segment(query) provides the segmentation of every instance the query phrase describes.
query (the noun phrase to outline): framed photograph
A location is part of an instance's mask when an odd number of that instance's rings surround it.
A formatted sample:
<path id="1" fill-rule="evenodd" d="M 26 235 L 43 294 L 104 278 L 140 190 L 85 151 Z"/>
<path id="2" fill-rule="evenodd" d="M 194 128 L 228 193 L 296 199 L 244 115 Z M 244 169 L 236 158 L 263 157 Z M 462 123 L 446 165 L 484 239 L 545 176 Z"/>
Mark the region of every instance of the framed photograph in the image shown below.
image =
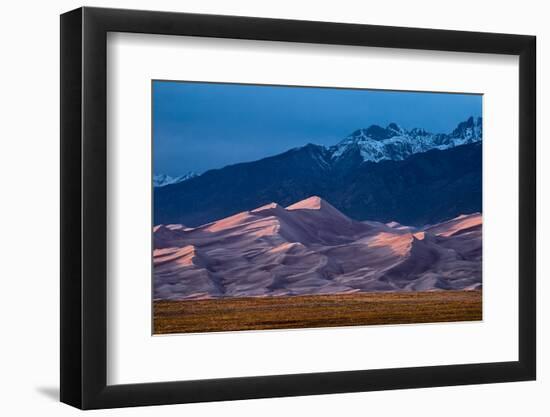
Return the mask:
<path id="1" fill-rule="evenodd" d="M 87 409 L 533 380 L 536 374 L 535 177 L 535 37 L 531 36 L 85 7 L 61 15 L 61 402 Z"/>

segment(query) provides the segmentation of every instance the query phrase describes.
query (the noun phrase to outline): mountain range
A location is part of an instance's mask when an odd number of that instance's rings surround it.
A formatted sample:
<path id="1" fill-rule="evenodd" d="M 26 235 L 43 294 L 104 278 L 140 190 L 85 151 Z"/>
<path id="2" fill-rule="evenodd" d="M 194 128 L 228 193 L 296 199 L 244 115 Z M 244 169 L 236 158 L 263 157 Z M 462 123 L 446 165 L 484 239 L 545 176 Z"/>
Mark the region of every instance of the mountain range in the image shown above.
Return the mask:
<path id="1" fill-rule="evenodd" d="M 256 161 L 236 164 L 212 170 L 186 180 L 154 188 L 154 224 L 183 224 L 194 227 L 276 201 L 284 207 L 316 194 L 331 203 L 338 211 L 355 220 L 370 220 L 384 223 L 393 221 L 418 227 L 447 220 L 462 214 L 482 211 L 482 119 L 471 117 L 460 124 L 450 133 L 432 133 L 420 128 L 405 130 L 393 122 L 385 127 L 375 125 L 355 131 L 334 146 L 325 146 L 310 144 Z"/>
<path id="2" fill-rule="evenodd" d="M 249 296 L 274 296 L 382 291 L 402 291 L 460 289 L 472 290 L 481 288 L 481 236 L 482 219 L 479 213 L 463 215 L 441 223 L 420 228 L 404 226 L 396 222 L 386 224 L 372 221 L 359 222 L 350 218 L 317 195 L 285 207 L 272 203 L 193 228 L 178 224 L 158 225 L 153 228 L 154 250 L 154 299 L 172 300 Z"/>
<path id="3" fill-rule="evenodd" d="M 358 152 L 362 160 L 376 162 L 383 160 L 403 160 L 414 154 L 428 151 L 432 149 L 443 150 L 480 141 L 482 137 L 482 119 L 471 117 L 465 121 L 460 123 L 450 134 L 432 133 L 420 128 L 405 130 L 395 123 L 391 123 L 385 128 L 373 124 L 368 128 L 355 131 L 336 145 L 330 148 L 331 158 L 336 159 L 345 158 L 348 152 Z"/>

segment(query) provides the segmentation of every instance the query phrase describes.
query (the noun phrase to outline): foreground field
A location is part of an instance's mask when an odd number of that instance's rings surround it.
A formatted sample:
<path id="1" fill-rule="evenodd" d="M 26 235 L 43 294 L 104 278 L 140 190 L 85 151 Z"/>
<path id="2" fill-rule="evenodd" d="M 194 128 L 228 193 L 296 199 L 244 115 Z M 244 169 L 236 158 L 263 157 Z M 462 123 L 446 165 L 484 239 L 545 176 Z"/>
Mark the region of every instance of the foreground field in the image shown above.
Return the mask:
<path id="1" fill-rule="evenodd" d="M 369 293 L 285 297 L 212 299 L 208 300 L 164 301 L 154 301 L 154 334 L 210 332 L 246 330 L 305 328 L 363 325 L 466 321 L 482 320 L 482 291 L 438 291 L 434 292 Z"/>

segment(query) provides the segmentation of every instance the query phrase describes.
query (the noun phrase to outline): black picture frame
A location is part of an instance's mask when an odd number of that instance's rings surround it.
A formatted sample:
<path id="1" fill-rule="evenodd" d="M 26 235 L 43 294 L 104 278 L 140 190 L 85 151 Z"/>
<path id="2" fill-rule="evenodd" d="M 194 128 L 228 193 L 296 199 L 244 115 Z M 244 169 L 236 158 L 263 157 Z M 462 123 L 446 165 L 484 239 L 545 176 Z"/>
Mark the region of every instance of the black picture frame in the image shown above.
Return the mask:
<path id="1" fill-rule="evenodd" d="M 531 36 L 304 21 L 83 7 L 61 15 L 61 361 L 61 401 L 82 409 L 89 409 L 275 397 L 533 380 L 536 376 L 536 127 L 536 38 Z M 107 207 L 107 124 L 106 95 L 107 91 L 106 50 L 108 32 L 122 32 L 328 44 L 517 55 L 519 59 L 519 288 L 519 361 L 437 366 L 265 376 L 118 385 L 107 386 L 107 287 L 106 283 Z"/>

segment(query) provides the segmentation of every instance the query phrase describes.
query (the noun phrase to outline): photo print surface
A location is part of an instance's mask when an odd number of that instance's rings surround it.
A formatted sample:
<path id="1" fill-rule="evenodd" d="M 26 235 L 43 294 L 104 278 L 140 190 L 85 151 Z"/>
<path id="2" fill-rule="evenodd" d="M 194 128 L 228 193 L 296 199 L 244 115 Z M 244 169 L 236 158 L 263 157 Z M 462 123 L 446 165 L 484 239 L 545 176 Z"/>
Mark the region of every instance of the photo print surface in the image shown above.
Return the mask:
<path id="1" fill-rule="evenodd" d="M 152 84 L 153 198 L 153 334 L 162 334 L 441 322 L 482 320 L 482 95 L 477 94 L 263 85 L 153 80 Z"/>

